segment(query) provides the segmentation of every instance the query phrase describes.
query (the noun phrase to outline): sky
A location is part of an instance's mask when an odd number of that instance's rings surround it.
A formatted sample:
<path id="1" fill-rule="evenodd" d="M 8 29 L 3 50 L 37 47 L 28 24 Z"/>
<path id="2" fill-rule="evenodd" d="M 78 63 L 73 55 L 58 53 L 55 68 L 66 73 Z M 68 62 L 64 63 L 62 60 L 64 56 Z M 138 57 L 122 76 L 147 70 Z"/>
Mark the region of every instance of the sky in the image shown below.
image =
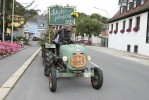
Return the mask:
<path id="1" fill-rule="evenodd" d="M 93 13 L 97 13 L 103 16 L 110 18 L 118 11 L 118 0 L 35 0 L 35 3 L 29 8 L 39 9 L 42 11 L 38 14 L 40 14 L 47 11 L 47 7 L 51 6 L 52 5 L 59 5 L 66 6 L 67 4 L 71 5 L 76 6 L 76 11 L 85 13 L 89 15 L 91 15 Z M 19 2 L 23 5 L 24 5 L 25 7 L 26 3 L 30 3 L 34 0 L 16 0 Z"/>

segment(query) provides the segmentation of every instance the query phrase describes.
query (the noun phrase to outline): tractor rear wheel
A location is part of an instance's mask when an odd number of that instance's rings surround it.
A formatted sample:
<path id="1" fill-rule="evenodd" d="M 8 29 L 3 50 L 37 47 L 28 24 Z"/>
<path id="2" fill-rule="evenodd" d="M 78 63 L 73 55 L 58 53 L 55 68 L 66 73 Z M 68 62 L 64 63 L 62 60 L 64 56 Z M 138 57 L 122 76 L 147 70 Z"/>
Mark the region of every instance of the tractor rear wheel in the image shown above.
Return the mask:
<path id="1" fill-rule="evenodd" d="M 53 62 L 53 57 L 52 50 L 45 49 L 44 58 L 44 72 L 45 76 L 49 76 L 49 70 L 48 69 L 52 66 Z"/>
<path id="2" fill-rule="evenodd" d="M 55 92 L 57 87 L 57 83 L 56 72 L 56 68 L 55 70 L 54 65 L 51 69 L 50 67 L 49 81 L 49 88 L 51 92 Z"/>
<path id="3" fill-rule="evenodd" d="M 45 56 L 44 49 L 42 49 L 42 52 L 43 64 L 44 65 Z"/>
<path id="4" fill-rule="evenodd" d="M 93 87 L 95 89 L 100 89 L 102 87 L 103 83 L 103 73 L 101 69 L 97 67 L 94 67 L 93 71 L 94 69 L 94 76 L 91 77 L 92 88 Z"/>

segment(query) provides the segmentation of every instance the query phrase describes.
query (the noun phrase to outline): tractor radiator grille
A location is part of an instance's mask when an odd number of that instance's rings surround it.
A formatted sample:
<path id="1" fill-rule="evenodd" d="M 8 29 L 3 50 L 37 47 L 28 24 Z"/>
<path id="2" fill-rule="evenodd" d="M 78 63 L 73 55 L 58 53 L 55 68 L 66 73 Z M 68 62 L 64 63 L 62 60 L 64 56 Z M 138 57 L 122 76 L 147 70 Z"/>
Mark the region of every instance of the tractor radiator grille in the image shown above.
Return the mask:
<path id="1" fill-rule="evenodd" d="M 70 64 L 75 68 L 80 68 L 85 66 L 87 62 L 86 58 L 87 57 L 82 54 L 74 54 L 70 59 Z"/>

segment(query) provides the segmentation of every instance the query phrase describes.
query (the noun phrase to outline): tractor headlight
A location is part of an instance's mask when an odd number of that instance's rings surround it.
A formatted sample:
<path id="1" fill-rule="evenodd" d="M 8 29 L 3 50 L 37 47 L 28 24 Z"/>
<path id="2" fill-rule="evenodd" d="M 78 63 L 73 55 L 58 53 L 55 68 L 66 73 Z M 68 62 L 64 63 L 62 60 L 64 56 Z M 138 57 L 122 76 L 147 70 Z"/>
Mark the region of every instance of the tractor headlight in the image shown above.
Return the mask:
<path id="1" fill-rule="evenodd" d="M 87 60 L 90 61 L 91 60 L 91 56 L 87 56 Z"/>
<path id="2" fill-rule="evenodd" d="M 68 59 L 67 56 L 63 56 L 63 58 L 62 58 L 65 63 Z"/>

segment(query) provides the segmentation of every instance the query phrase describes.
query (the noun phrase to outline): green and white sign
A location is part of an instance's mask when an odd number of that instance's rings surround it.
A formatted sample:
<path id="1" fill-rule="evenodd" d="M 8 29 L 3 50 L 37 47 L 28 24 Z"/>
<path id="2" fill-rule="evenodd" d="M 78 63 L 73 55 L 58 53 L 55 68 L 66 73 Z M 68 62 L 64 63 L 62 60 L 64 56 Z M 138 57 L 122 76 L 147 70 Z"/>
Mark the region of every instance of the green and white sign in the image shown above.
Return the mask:
<path id="1" fill-rule="evenodd" d="M 50 7 L 48 8 L 49 16 L 49 24 L 52 25 L 65 25 L 70 24 L 74 25 L 75 24 L 75 20 L 71 15 L 72 12 L 74 12 L 74 7 L 68 7 L 56 6 L 52 6 L 54 7 Z"/>

